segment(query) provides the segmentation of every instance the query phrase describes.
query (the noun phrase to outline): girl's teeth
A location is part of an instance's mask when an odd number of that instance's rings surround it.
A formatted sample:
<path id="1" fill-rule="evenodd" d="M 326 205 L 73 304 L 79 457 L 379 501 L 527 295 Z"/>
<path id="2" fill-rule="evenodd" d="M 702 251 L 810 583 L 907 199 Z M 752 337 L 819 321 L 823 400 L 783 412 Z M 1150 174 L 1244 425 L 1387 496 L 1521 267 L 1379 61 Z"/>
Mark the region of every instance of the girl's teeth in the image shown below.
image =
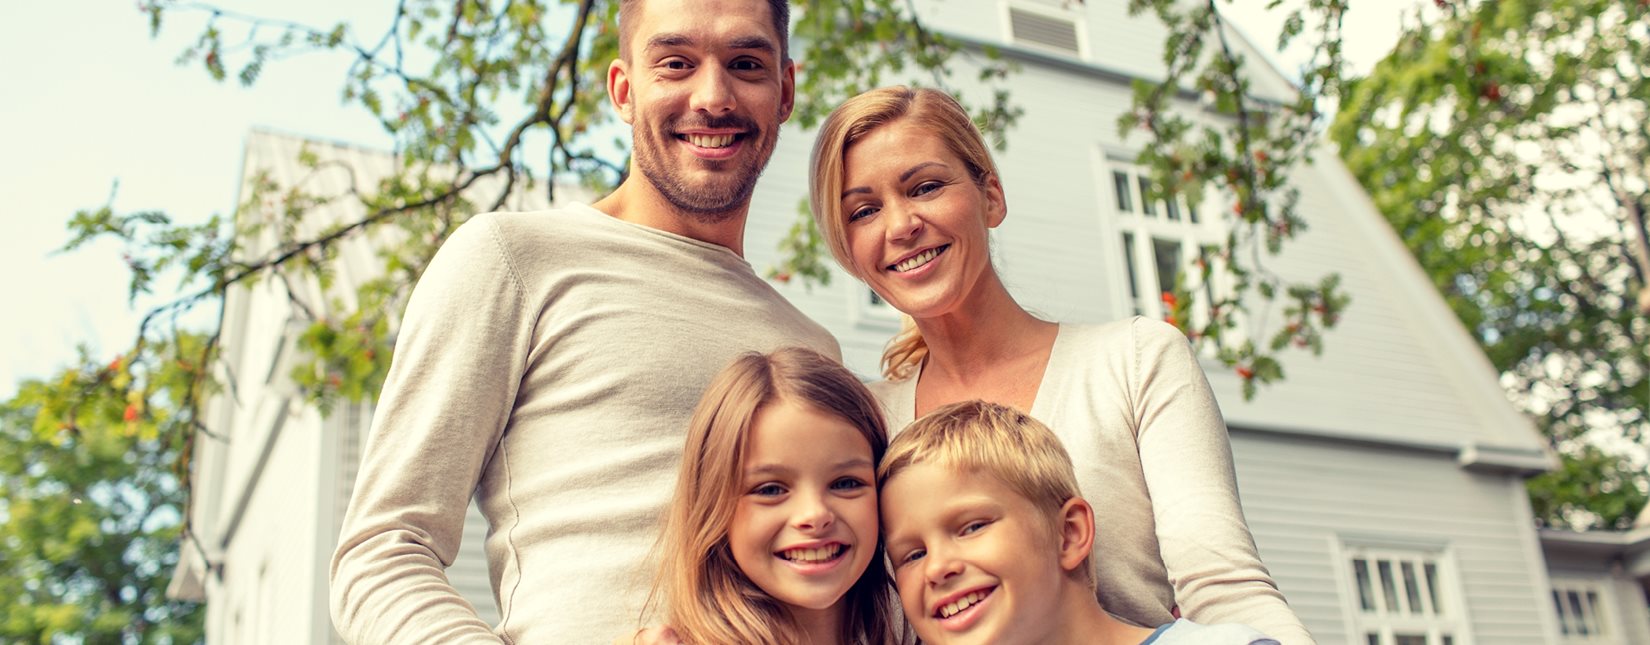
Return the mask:
<path id="1" fill-rule="evenodd" d="M 788 551 L 784 554 L 786 559 L 797 562 L 810 563 L 820 562 L 829 560 L 837 554 L 840 547 L 822 547 L 824 548 L 806 549 L 797 549 Z"/>

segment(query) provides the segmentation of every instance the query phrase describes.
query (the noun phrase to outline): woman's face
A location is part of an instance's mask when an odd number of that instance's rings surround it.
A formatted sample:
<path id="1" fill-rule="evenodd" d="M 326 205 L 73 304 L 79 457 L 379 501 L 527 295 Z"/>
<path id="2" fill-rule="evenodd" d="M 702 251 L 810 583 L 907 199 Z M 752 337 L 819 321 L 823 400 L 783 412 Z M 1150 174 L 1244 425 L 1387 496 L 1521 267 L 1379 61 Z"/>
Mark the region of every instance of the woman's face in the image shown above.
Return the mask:
<path id="1" fill-rule="evenodd" d="M 754 584 L 795 611 L 832 609 L 866 570 L 876 552 L 879 531 L 874 466 L 869 442 L 859 430 L 841 418 L 782 399 L 761 407 L 753 418 L 742 474 L 743 495 L 738 499 L 728 537 L 735 563 Z"/>
<path id="2" fill-rule="evenodd" d="M 941 136 L 924 130 L 916 121 L 903 118 L 874 130 L 847 149 L 844 159 L 844 189 L 841 196 L 852 271 L 895 308 L 920 320 L 954 313 L 985 284 L 980 278 L 992 272 L 986 231 L 1002 221 L 1005 211 L 1001 186 L 995 177 L 986 177 L 983 187 L 970 176 L 966 164 L 951 151 Z"/>

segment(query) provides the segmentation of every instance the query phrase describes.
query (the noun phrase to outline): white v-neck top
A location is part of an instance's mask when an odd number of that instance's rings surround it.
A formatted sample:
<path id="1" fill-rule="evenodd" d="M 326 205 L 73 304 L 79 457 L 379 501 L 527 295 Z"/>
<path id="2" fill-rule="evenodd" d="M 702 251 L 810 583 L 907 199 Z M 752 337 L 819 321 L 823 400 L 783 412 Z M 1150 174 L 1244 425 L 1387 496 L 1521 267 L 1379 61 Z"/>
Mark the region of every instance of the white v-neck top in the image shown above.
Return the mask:
<path id="1" fill-rule="evenodd" d="M 1258 556 L 1240 506 L 1227 430 L 1215 399 L 1185 337 L 1176 328 L 1159 321 L 1136 317 L 1102 325 L 1061 324 L 1030 415 L 1052 428 L 1071 456 L 1082 493 L 1095 508 L 1097 533 L 1094 551 L 1099 601 L 1108 612 L 1145 627 L 1174 621 L 1171 611 L 1178 603 L 1182 616 L 1201 623 L 1243 623 L 1289 645 L 1314 642 L 1288 605 Z M 913 421 L 917 378 L 871 384 L 871 388 L 887 410 L 889 427 L 897 432 Z"/>

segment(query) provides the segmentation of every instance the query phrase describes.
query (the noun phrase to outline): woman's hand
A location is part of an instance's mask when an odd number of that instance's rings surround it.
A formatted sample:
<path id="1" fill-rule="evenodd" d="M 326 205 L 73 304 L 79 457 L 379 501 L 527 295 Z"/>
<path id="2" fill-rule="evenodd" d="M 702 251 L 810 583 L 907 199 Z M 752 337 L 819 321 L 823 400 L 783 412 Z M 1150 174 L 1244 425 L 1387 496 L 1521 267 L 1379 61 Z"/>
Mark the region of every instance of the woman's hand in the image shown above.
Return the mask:
<path id="1" fill-rule="evenodd" d="M 672 628 L 668 626 L 641 628 L 629 638 L 621 637 L 615 640 L 614 645 L 683 645 L 683 643 Z"/>

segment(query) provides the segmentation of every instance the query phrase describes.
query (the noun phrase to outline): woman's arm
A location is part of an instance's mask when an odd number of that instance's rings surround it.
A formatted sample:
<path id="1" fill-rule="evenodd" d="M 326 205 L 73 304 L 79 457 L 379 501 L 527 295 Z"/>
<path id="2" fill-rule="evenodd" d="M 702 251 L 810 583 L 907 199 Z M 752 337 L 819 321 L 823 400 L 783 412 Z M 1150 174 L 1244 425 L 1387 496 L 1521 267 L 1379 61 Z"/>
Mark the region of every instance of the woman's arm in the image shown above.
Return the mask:
<path id="1" fill-rule="evenodd" d="M 1156 320 L 1136 318 L 1133 325 L 1135 352 L 1133 387 L 1141 463 L 1151 502 L 1161 554 L 1182 615 L 1199 623 L 1242 623 L 1288 645 L 1306 645 L 1314 642 L 1277 587 L 1259 557 L 1240 505 L 1227 429 L 1209 385 L 1185 337 L 1176 328 Z"/>

